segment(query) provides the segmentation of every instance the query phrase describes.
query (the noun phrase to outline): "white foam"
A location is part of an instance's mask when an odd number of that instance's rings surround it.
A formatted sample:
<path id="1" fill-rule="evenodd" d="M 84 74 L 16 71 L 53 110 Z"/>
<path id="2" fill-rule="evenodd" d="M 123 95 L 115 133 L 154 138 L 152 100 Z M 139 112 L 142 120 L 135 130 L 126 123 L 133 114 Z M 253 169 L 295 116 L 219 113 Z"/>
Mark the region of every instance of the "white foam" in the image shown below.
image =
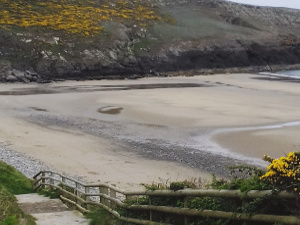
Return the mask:
<path id="1" fill-rule="evenodd" d="M 260 126 L 248 127 L 242 127 L 230 128 L 226 128 L 220 129 L 214 132 L 213 135 L 220 133 L 227 132 L 232 132 L 245 131 L 260 130 L 264 130 L 279 129 L 285 127 L 289 127 L 296 126 L 300 125 L 300 121 L 293 121 L 289 122 L 283 123 L 271 125 Z"/>
<path id="2" fill-rule="evenodd" d="M 290 74 L 292 75 L 286 74 L 279 74 L 275 73 L 263 72 L 258 73 L 261 75 L 265 75 L 277 77 L 290 78 L 296 79 L 300 79 L 300 76 L 294 75 Z"/>
<path id="3" fill-rule="evenodd" d="M 219 145 L 213 141 L 211 140 L 214 135 L 226 132 L 250 131 L 255 130 L 262 130 L 279 129 L 285 127 L 297 126 L 300 125 L 300 121 L 292 121 L 290 122 L 264 126 L 246 127 L 226 128 L 217 130 L 208 134 L 193 137 L 192 140 L 193 144 L 190 144 L 189 147 L 200 150 L 201 151 L 207 151 L 212 153 L 213 154 L 220 155 L 226 157 L 243 161 L 248 164 L 254 165 L 257 166 L 264 167 L 269 164 L 265 162 L 262 159 L 253 157 L 245 156 L 239 153 L 233 152 Z"/>
<path id="4" fill-rule="evenodd" d="M 263 159 L 253 157 L 245 156 L 239 153 L 233 152 L 219 145 L 215 142 L 211 140 L 213 134 L 208 134 L 210 135 L 206 135 L 193 137 L 194 144 L 189 145 L 189 147 L 202 151 L 206 151 L 211 153 L 217 156 L 219 155 L 221 156 L 230 158 L 236 160 L 242 161 L 248 164 L 261 167 L 266 167 L 267 163 L 262 160 Z"/>

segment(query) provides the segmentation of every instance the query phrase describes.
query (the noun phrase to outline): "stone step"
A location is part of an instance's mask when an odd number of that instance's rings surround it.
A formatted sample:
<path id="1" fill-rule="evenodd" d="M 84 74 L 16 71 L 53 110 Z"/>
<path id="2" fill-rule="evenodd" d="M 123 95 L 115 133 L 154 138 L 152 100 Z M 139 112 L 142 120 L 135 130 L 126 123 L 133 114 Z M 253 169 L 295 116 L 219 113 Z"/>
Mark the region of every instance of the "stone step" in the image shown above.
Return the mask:
<path id="1" fill-rule="evenodd" d="M 72 211 L 58 199 L 52 199 L 34 193 L 32 194 L 15 195 L 20 206 L 25 213 L 31 215 L 37 219 L 36 222 L 37 225 L 89 225 L 89 220 L 85 218 L 80 212 L 76 211 Z"/>

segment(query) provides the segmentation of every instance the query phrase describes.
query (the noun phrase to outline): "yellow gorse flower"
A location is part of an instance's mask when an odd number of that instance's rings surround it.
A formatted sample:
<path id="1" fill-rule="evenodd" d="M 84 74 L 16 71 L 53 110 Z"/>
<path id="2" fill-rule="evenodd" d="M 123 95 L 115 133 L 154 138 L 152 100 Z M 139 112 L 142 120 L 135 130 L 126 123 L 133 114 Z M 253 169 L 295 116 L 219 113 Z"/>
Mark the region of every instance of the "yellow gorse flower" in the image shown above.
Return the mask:
<path id="1" fill-rule="evenodd" d="M 261 176 L 261 179 L 267 180 L 274 184 L 274 185 L 287 186 L 298 186 L 299 184 L 299 187 L 294 187 L 294 191 L 298 191 L 300 187 L 300 152 L 291 152 L 285 157 L 281 157 L 278 159 L 272 159 L 271 163 L 267 168 L 268 171 L 265 175 Z M 271 158 L 268 156 L 264 156 L 264 159 L 269 162 Z"/>
<path id="2" fill-rule="evenodd" d="M 133 5 L 124 0 L 120 0 L 115 4 L 104 3 L 100 5 L 95 4 L 95 2 L 91 0 L 42 0 L 28 1 L 16 0 L 12 1 L 4 0 L 0 0 L 0 26 L 3 27 L 13 26 L 22 27 L 43 27 L 54 30 L 62 30 L 68 33 L 80 34 L 88 36 L 97 34 L 104 29 L 101 25 L 101 22 L 106 21 L 117 20 L 122 22 L 126 20 L 138 21 L 137 24 L 142 25 L 155 21 L 160 21 L 161 17 L 152 9 L 152 7 L 141 3 L 141 1 L 135 1 Z"/>

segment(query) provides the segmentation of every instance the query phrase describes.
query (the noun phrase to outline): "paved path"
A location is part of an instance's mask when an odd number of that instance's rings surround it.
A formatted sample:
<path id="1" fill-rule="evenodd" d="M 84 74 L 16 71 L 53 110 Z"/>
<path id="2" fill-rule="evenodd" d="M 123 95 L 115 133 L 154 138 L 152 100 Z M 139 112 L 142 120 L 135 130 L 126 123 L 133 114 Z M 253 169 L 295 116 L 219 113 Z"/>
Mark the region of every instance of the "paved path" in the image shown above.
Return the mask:
<path id="1" fill-rule="evenodd" d="M 83 215 L 77 211 L 72 211 L 65 206 L 59 199 L 51 199 L 34 193 L 34 194 L 15 195 L 20 206 L 25 213 L 31 215 L 37 219 L 36 224 L 39 225 L 89 225 L 89 220 L 83 217 Z"/>

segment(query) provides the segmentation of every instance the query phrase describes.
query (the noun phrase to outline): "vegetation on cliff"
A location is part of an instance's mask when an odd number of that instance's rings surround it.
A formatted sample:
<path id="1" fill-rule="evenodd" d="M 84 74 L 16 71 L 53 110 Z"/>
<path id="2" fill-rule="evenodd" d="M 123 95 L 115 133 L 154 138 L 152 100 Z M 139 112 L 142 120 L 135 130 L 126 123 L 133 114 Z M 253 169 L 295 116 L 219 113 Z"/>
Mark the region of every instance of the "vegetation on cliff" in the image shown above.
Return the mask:
<path id="1" fill-rule="evenodd" d="M 95 35 L 104 30 L 104 28 L 101 24 L 101 22 L 115 20 L 122 22 L 127 21 L 136 21 L 139 26 L 146 26 L 149 22 L 162 20 L 161 16 L 149 5 L 145 4 L 138 0 L 131 2 L 120 0 L 114 3 L 110 2 L 103 2 L 99 3 L 91 0 L 41 0 L 33 1 L 11 0 L 1 0 L 0 3 L 2 6 L 0 13 L 0 24 L 2 28 L 7 29 L 15 27 L 24 28 L 28 28 L 29 27 L 39 29 L 62 30 L 68 33 L 89 36 Z"/>
<path id="2" fill-rule="evenodd" d="M 13 82 L 18 81 L 27 82 L 34 81 L 41 82 L 58 79 L 89 79 L 137 77 L 147 74 L 157 76 L 186 71 L 198 74 L 206 73 L 212 70 L 236 72 L 247 71 L 272 71 L 277 66 L 281 67 L 300 63 L 300 27 L 299 22 L 300 10 L 278 9 L 242 5 L 221 0 L 192 0 L 186 1 L 174 0 L 36 0 L 0 0 L 0 82 Z"/>

